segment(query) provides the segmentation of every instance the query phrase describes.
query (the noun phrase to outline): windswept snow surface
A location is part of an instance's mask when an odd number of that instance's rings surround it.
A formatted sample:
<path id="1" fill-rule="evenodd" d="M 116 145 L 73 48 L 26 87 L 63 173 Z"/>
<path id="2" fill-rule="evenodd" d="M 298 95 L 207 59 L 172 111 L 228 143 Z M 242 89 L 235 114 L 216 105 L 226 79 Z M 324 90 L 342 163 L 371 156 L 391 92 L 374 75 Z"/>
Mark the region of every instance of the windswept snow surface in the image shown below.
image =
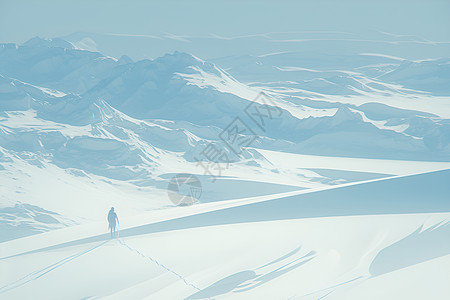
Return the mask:
<path id="1" fill-rule="evenodd" d="M 79 34 L 54 39 L 34 38 L 21 45 L 0 43 L 0 299 L 430 299 L 450 299 L 449 185 L 450 179 L 450 94 L 448 44 L 380 33 L 369 37 L 339 32 L 270 33 L 243 37 L 182 37 L 169 34 L 158 36 Z M 195 206 L 176 206 L 169 198 L 168 183 L 179 173 L 196 175 L 201 185 L 201 196 Z M 120 219 L 120 238 L 109 240 L 105 214 L 114 205 Z M 134 60 L 105 46 L 126 38 L 130 43 Z M 135 39 L 152 41 L 152 47 L 131 47 Z M 142 60 L 142 48 L 154 57 Z M 220 159 L 210 157 L 213 149 Z"/>
<path id="2" fill-rule="evenodd" d="M 73 227 L 4 243 L 0 263 L 7 274 L 2 274 L 1 296 L 7 299 L 26 299 L 29 294 L 42 299 L 81 298 L 128 299 L 319 299 L 356 299 L 374 290 L 373 300 L 379 295 L 392 300 L 407 294 L 409 299 L 423 299 L 424 294 L 440 300 L 450 296 L 448 285 L 450 256 L 448 186 L 441 184 L 449 179 L 450 170 L 425 174 L 378 180 L 287 197 L 280 196 L 269 199 L 240 200 L 211 209 L 210 203 L 186 208 L 194 214 L 183 217 L 184 211 L 180 208 L 159 212 L 160 217 L 147 215 L 147 219 L 155 222 L 138 226 L 134 218 L 123 220 L 121 235 L 118 239 L 109 240 L 108 235 L 90 236 L 93 232 L 102 232 L 101 228 Z M 426 204 L 419 201 L 430 188 L 436 191 Z M 372 206 L 362 203 L 368 190 L 371 190 Z M 405 281 L 420 283 L 403 290 Z M 76 236 L 84 238 L 70 241 Z"/>

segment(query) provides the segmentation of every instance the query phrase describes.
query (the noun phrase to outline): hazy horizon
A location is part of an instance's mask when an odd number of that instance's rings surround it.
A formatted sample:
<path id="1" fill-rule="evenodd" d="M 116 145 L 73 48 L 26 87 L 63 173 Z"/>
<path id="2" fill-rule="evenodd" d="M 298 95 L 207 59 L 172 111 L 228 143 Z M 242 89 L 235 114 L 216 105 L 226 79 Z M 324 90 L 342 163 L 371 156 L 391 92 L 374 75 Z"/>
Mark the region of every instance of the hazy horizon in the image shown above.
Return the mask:
<path id="1" fill-rule="evenodd" d="M 76 32 L 129 35 L 171 34 L 193 36 L 207 36 L 215 34 L 227 37 L 243 36 L 271 32 L 328 31 L 360 33 L 385 32 L 401 35 L 412 35 L 434 41 L 445 42 L 450 40 L 450 19 L 448 15 L 450 8 L 450 2 L 440 0 L 426 1 L 373 1 L 343 1 L 337 2 L 328 0 L 314 1 L 240 1 L 215 2 L 200 0 L 188 2 L 174 1 L 134 1 L 125 5 L 119 1 L 80 1 L 74 2 L 46 0 L 37 2 L 21 1 L 1 1 L 0 6 L 0 42 L 10 42 L 21 43 L 35 36 L 50 38 L 64 36 Z"/>

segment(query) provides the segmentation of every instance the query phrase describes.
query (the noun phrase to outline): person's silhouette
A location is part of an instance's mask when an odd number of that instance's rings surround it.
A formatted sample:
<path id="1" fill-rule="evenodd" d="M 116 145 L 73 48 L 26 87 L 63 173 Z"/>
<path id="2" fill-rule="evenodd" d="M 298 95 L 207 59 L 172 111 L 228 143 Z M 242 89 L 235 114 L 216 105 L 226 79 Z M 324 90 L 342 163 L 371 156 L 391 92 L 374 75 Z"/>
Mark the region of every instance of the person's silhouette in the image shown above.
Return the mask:
<path id="1" fill-rule="evenodd" d="M 111 238 L 116 237 L 116 225 L 120 224 L 117 216 L 114 210 L 114 207 L 112 207 L 109 212 L 108 215 L 107 219 L 108 219 Z"/>

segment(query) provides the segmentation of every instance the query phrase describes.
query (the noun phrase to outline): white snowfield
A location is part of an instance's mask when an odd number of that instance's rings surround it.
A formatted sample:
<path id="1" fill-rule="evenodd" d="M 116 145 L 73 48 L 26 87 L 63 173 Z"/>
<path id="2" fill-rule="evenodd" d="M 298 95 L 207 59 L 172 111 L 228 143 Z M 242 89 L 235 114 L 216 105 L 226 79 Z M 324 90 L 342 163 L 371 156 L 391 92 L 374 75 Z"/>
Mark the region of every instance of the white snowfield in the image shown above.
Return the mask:
<path id="1" fill-rule="evenodd" d="M 120 238 L 111 240 L 105 231 L 106 224 L 94 224 L 67 228 L 1 243 L 0 262 L 1 275 L 0 299 L 443 299 L 450 299 L 450 215 L 449 187 L 450 169 L 434 172 L 354 183 L 313 191 L 300 191 L 268 196 L 217 202 L 150 212 L 140 217 L 121 218 Z"/>
<path id="2" fill-rule="evenodd" d="M 130 36 L 77 34 L 71 37 L 51 39 L 34 38 L 21 45 L 0 43 L 0 300 L 53 299 L 247 299 L 251 300 L 268 299 L 414 299 L 449 300 L 450 296 L 450 62 L 448 56 L 450 44 L 417 41 L 411 37 L 380 36 L 373 40 L 365 36 L 331 33 L 271 33 L 260 36 L 227 38 L 216 36 L 208 38 L 161 36 L 148 47 L 130 47 L 146 53 L 145 57 L 175 51 L 155 59 L 134 61 L 125 55 L 117 59 L 110 56 L 122 50 L 105 47 L 109 39 L 132 40 Z M 168 197 L 168 184 L 176 174 L 194 174 L 201 183 L 200 204 L 178 208 Z M 120 237 L 112 240 L 107 231 L 106 212 L 114 205 L 120 221 Z M 197 54 L 207 61 L 178 50 Z"/>

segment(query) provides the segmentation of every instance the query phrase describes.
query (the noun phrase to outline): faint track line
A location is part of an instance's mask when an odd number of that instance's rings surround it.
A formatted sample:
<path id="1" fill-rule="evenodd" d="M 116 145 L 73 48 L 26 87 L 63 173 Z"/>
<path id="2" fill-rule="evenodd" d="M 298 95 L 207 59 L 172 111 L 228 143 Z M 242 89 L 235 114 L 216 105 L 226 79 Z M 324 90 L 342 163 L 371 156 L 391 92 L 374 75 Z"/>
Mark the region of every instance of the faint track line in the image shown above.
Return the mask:
<path id="1" fill-rule="evenodd" d="M 126 247 L 140 256 L 149 260 L 156 264 L 167 271 L 173 274 L 180 279 L 188 286 L 192 287 L 197 290 L 200 291 L 201 289 L 186 280 L 182 275 L 175 271 L 167 267 L 161 263 L 157 261 L 157 260 L 142 253 L 138 250 L 132 247 L 120 239 L 118 239 L 119 243 Z"/>

